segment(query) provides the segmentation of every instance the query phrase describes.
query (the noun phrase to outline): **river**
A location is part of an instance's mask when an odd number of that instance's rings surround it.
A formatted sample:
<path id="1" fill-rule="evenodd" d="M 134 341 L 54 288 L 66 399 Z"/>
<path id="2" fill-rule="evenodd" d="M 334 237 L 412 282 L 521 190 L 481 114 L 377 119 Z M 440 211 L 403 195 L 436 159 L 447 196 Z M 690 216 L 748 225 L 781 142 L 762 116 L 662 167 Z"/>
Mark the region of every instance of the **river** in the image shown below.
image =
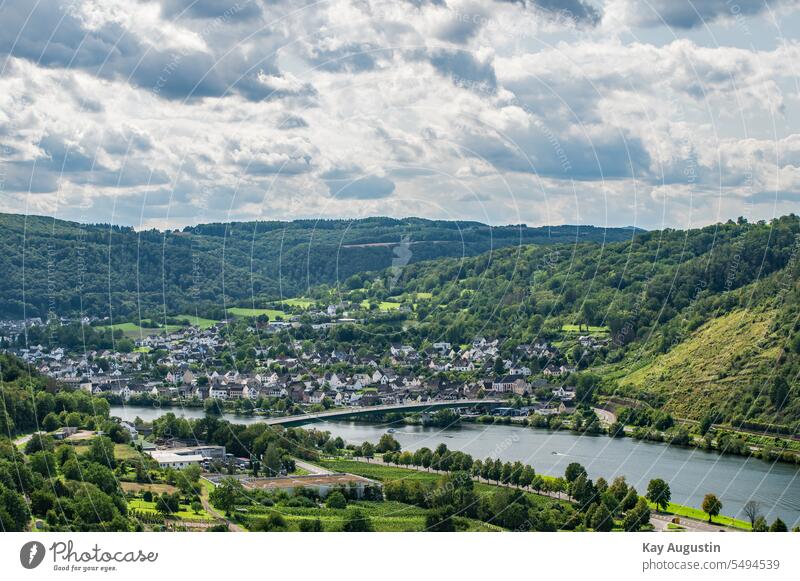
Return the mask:
<path id="1" fill-rule="evenodd" d="M 502 425 L 463 424 L 459 427 L 446 429 L 395 424 L 393 434 L 405 450 L 414 450 L 426 446 L 432 449 L 444 442 L 449 449 L 463 451 L 477 458 L 493 457 L 508 461 L 518 460 L 533 466 L 538 473 L 560 477 L 570 462 L 580 462 L 592 478 L 603 477 L 609 481 L 622 474 L 640 493 L 644 492 L 650 479 L 661 478 L 669 482 L 673 502 L 700 508 L 704 494 L 714 492 L 723 502 L 722 514 L 745 519 L 740 510 L 748 500 L 758 500 L 769 523 L 778 515 L 791 527 L 800 523 L 800 469 L 793 465 L 767 462 L 753 458 L 748 458 L 625 438 L 581 435 L 567 431 L 551 432 L 546 430 Z M 326 430 L 350 443 L 375 442 L 389 429 L 388 425 L 338 421 L 326 421 L 307 425 L 317 429 Z M 137 415 L 147 422 L 169 411 L 188 418 L 204 417 L 203 410 L 194 408 L 149 408 L 112 406 L 110 414 L 132 421 Z M 260 422 L 258 417 L 226 414 L 225 418 L 233 423 L 250 424 Z"/>

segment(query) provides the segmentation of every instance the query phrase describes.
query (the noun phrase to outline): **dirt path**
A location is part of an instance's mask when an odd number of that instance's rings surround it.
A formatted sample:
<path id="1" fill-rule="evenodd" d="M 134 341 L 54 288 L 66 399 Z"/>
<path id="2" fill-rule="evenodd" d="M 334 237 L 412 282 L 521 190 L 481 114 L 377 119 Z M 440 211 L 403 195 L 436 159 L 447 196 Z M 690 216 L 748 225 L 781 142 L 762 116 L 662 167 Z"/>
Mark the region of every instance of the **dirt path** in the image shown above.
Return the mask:
<path id="1" fill-rule="evenodd" d="M 207 491 L 204 490 L 201 496 L 201 502 L 205 511 L 215 517 L 223 521 L 227 524 L 229 531 L 234 532 L 245 532 L 243 528 L 232 522 L 222 514 L 212 507 L 207 497 Z"/>

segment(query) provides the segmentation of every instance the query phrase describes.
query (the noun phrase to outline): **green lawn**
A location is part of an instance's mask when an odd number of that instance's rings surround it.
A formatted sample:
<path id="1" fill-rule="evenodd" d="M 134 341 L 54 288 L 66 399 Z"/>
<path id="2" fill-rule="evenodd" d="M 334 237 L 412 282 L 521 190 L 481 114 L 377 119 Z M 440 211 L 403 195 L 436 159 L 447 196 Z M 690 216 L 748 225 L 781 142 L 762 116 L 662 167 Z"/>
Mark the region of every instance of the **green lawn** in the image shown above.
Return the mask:
<path id="1" fill-rule="evenodd" d="M 428 292 L 418 292 L 416 293 L 415 294 L 417 299 L 422 300 L 428 300 L 432 299 L 433 295 L 432 293 Z"/>
<path id="2" fill-rule="evenodd" d="M 685 517 L 708 522 L 708 514 L 699 509 L 678 504 L 670 503 L 667 508 L 666 513 Z M 751 530 L 751 526 L 749 522 L 722 515 L 713 518 L 712 523 L 744 530 Z M 649 502 L 651 509 L 657 508 L 653 503 Z"/>
<path id="3" fill-rule="evenodd" d="M 271 309 L 234 307 L 228 309 L 227 312 L 231 315 L 238 317 L 257 317 L 263 314 L 269 317 L 270 321 L 274 321 L 279 317 L 287 319 L 289 315 L 282 311 Z"/>

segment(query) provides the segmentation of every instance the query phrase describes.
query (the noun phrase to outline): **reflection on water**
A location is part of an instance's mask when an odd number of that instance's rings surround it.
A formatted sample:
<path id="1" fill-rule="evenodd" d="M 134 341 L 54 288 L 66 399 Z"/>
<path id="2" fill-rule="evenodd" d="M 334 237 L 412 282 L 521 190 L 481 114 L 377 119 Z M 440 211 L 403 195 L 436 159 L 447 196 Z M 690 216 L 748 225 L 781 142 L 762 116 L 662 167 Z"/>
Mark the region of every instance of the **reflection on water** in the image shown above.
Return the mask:
<path id="1" fill-rule="evenodd" d="M 723 514 L 742 517 L 740 511 L 748 500 L 758 500 L 769 522 L 778 516 L 791 525 L 800 524 L 800 471 L 796 466 L 780 463 L 770 463 L 757 459 L 723 455 L 691 448 L 671 447 L 663 444 L 624 438 L 579 435 L 566 431 L 556 432 L 512 426 L 469 424 L 449 429 L 393 424 L 393 435 L 405 449 L 412 451 L 425 446 L 432 448 L 443 442 L 452 450 L 459 450 L 470 454 L 475 458 L 491 457 L 531 464 L 537 472 L 549 475 L 562 475 L 569 462 L 579 462 L 584 465 L 592 478 L 603 477 L 610 481 L 621 474 L 643 494 L 650 479 L 659 477 L 669 481 L 673 502 L 699 507 L 705 494 L 712 491 L 723 501 Z M 351 443 L 375 442 L 389 429 L 389 425 L 326 421 L 307 426 L 329 431 Z M 190 418 L 204 417 L 202 409 L 188 408 L 178 409 L 166 408 L 158 409 L 112 406 L 111 414 L 132 421 L 137 415 L 148 422 L 168 411 Z M 258 417 L 227 414 L 224 418 L 234 423 L 250 424 L 260 422 Z"/>

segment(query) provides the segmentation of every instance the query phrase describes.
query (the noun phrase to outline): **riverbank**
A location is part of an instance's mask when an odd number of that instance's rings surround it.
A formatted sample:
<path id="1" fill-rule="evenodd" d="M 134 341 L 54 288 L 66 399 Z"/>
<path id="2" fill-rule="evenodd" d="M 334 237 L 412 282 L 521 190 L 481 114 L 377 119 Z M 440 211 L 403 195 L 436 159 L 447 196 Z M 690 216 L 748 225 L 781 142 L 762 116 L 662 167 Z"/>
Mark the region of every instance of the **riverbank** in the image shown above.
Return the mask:
<path id="1" fill-rule="evenodd" d="M 751 530 L 749 523 L 721 515 L 715 518 L 711 524 L 707 520 L 707 515 L 698 509 L 677 504 L 670 503 L 666 511 L 659 511 L 652 503 L 648 503 L 653 511 L 650 521 L 661 521 L 661 526 L 654 526 L 653 530 L 659 532 L 674 532 L 682 530 L 692 532 L 722 532 L 747 531 Z M 387 479 L 396 478 L 399 472 L 445 475 L 446 471 L 413 466 L 401 466 L 385 462 L 380 458 L 365 458 L 355 457 L 351 459 L 330 459 L 318 461 L 323 466 L 338 471 L 344 471 L 383 481 Z M 577 504 L 562 493 L 558 492 L 536 491 L 529 487 L 493 481 L 474 475 L 471 480 L 480 485 L 516 489 L 537 496 L 549 498 L 574 505 Z M 680 523 L 671 523 L 675 516 L 680 516 Z M 385 466 L 388 470 L 380 468 Z"/>
<path id="2" fill-rule="evenodd" d="M 512 462 L 518 460 L 532 465 L 541 476 L 562 476 L 569 462 L 577 461 L 586 467 L 591 478 L 603 477 L 609 482 L 618 476 L 626 476 L 629 483 L 643 494 L 650 479 L 663 478 L 669 482 L 674 503 L 690 507 L 700 507 L 705 494 L 714 493 L 722 500 L 726 514 L 741 517 L 744 504 L 749 500 L 757 501 L 769 522 L 780 516 L 790 527 L 800 524 L 800 471 L 793 465 L 765 461 L 751 457 L 721 454 L 696 448 L 681 447 L 630 438 L 613 438 L 603 435 L 582 434 L 568 430 L 523 429 L 517 422 L 483 424 L 476 422 L 462 422 L 455 427 L 439 428 L 398 423 L 386 424 L 339 421 L 319 421 L 305 427 L 326 431 L 347 441 L 358 444 L 368 441 L 374 444 L 391 428 L 404 450 L 414 451 L 422 447 L 434 448 L 444 442 L 452 450 L 459 450 L 478 458 L 490 457 Z M 113 407 L 110 414 L 132 420 L 137 414 L 148 422 L 169 411 L 188 418 L 201 418 L 205 416 L 201 410 L 139 409 Z M 250 425 L 264 420 L 224 415 L 224 419 L 234 423 Z"/>

